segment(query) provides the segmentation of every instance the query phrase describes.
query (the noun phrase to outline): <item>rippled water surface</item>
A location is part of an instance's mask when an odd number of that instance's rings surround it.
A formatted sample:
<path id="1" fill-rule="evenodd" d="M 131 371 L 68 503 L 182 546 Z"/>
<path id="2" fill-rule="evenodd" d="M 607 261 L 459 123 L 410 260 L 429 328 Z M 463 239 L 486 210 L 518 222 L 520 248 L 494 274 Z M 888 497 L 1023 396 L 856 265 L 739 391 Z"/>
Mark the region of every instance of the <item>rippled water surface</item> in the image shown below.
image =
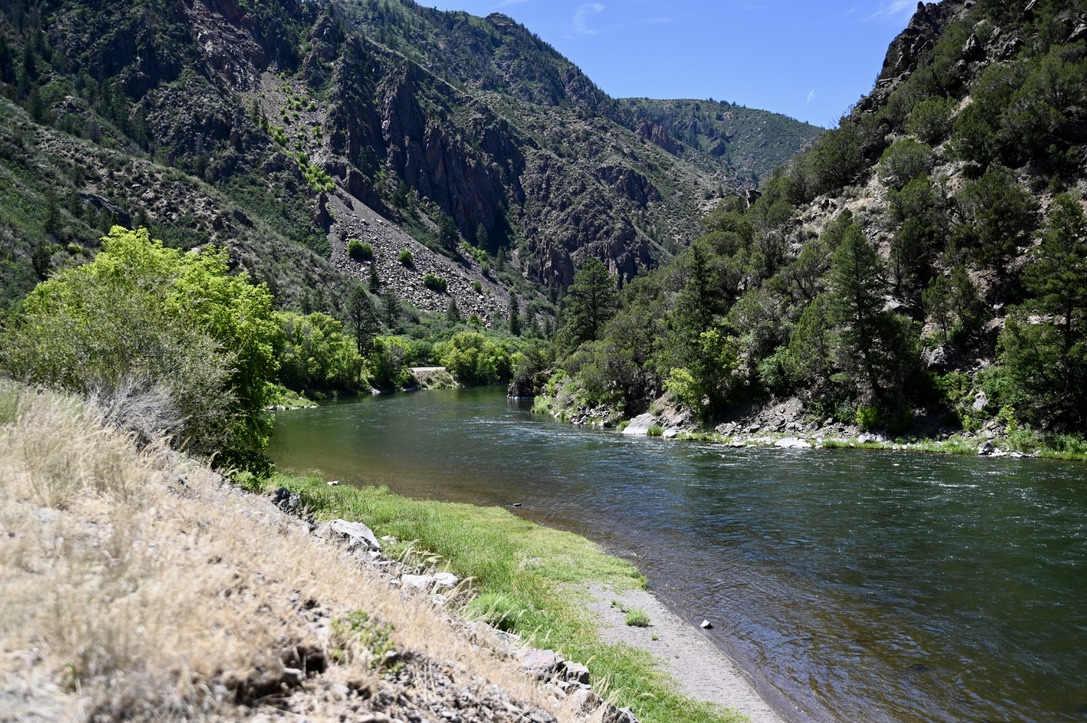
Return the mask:
<path id="1" fill-rule="evenodd" d="M 495 390 L 466 390 L 382 397 L 279 414 L 271 451 L 279 466 L 302 471 L 314 469 L 344 482 L 385 485 L 403 494 L 487 505 L 523 504 L 517 512 L 545 524 L 582 533 L 639 565 L 655 588 L 685 619 L 714 621 L 714 640 L 759 678 L 772 703 L 792 718 L 836 721 L 1087 721 L 1087 466 L 1031 460 L 1002 460 L 893 453 L 805 450 L 752 450 L 622 436 L 614 432 L 573 428 L 533 415 Z"/>

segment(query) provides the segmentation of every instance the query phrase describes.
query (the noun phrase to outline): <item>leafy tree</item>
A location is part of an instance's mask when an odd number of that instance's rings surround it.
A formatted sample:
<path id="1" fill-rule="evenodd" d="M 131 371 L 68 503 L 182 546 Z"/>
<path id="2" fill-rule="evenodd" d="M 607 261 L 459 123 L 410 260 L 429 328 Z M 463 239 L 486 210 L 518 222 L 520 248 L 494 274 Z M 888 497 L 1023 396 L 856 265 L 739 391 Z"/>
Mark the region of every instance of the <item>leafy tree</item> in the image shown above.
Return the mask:
<path id="1" fill-rule="evenodd" d="M 337 390 L 351 391 L 357 389 L 360 381 L 363 361 L 356 341 L 345 335 L 343 325 L 337 320 L 320 312 L 306 315 L 283 311 L 280 315 L 285 341 L 280 358 L 279 378 L 282 384 L 293 390 L 307 392 Z"/>
<path id="2" fill-rule="evenodd" d="M 473 386 L 490 385 L 509 380 L 512 373 L 512 361 L 510 352 L 506 344 L 497 344 L 482 333 L 471 331 L 464 331 L 456 334 L 447 342 L 443 342 L 435 345 L 434 354 L 442 365 L 452 373 L 460 383 Z"/>
<path id="3" fill-rule="evenodd" d="M 894 190 L 900 190 L 913 180 L 925 175 L 931 170 L 934 160 L 931 148 L 910 138 L 901 138 L 892 143 L 884 152 L 879 161 L 878 173 L 881 181 Z"/>
<path id="4" fill-rule="evenodd" d="M 562 334 L 566 341 L 566 346 L 572 349 L 587 341 L 596 340 L 609 319 L 615 314 L 616 308 L 617 292 L 615 282 L 602 262 L 595 258 L 590 258 L 577 272 L 564 300 L 564 309 Z"/>
<path id="5" fill-rule="evenodd" d="M 269 428 L 264 409 L 270 403 L 281 335 L 267 287 L 253 285 L 245 275 L 229 276 L 227 251 L 210 247 L 198 255 L 164 247 L 143 229 L 133 231 L 113 226 L 94 262 L 64 271 L 34 288 L 2 344 L 2 365 L 16 376 L 75 392 L 111 396 L 160 397 L 169 407 L 162 416 L 180 418 L 178 440 L 203 453 L 220 452 L 228 464 L 260 466 Z"/>

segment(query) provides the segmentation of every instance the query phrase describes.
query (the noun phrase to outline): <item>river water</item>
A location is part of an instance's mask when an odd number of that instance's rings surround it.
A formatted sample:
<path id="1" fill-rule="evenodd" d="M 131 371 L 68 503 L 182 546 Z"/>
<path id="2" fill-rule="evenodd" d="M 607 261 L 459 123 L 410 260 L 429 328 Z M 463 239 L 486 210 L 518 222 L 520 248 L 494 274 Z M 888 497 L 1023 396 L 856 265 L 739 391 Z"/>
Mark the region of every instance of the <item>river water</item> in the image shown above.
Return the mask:
<path id="1" fill-rule="evenodd" d="M 621 435 L 558 424 L 506 399 L 499 390 L 448 390 L 370 399 L 279 414 L 270 449 L 279 467 L 320 473 L 346 483 L 379 484 L 412 496 L 491 505 L 521 505 L 516 512 L 544 524 L 581 533 L 637 564 L 655 590 L 678 614 L 695 624 L 709 618 L 714 640 L 760 681 L 766 698 L 789 719 L 826 721 L 1087 721 L 1087 466 L 1052 462 L 858 451 L 744 449 Z"/>

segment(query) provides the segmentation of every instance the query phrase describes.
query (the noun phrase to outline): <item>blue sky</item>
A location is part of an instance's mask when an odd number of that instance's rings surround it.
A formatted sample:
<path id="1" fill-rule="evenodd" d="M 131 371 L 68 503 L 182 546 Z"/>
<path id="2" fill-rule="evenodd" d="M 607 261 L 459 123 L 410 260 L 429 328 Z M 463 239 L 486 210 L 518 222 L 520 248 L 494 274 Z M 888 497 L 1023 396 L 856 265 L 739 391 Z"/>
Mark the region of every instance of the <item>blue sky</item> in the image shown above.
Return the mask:
<path id="1" fill-rule="evenodd" d="M 612 97 L 690 98 L 722 100 L 781 113 L 825 127 L 833 127 L 849 107 L 872 88 L 891 40 L 906 27 L 917 5 L 915 0 L 670 0 L 419 0 L 420 5 L 483 15 L 499 11 L 516 19 L 576 64 Z"/>

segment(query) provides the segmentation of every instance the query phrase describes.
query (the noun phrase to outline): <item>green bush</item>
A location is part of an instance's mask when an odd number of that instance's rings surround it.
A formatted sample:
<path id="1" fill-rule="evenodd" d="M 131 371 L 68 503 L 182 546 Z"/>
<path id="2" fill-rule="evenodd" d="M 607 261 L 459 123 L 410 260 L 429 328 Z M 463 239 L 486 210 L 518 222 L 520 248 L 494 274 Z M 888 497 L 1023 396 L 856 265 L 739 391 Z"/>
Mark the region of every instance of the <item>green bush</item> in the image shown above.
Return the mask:
<path id="1" fill-rule="evenodd" d="M 409 268 L 414 265 L 413 255 L 411 251 L 407 249 L 402 249 L 398 254 L 397 259 L 402 265 Z"/>
<path id="2" fill-rule="evenodd" d="M 348 244 L 348 254 L 350 258 L 361 261 L 369 261 L 373 259 L 374 255 L 372 246 L 369 243 L 363 242 L 358 239 L 351 239 Z"/>
<path id="3" fill-rule="evenodd" d="M 909 118 L 907 127 L 910 133 L 914 134 L 923 142 L 930 145 L 936 145 L 943 141 L 949 135 L 952 126 L 951 114 L 956 104 L 955 99 L 939 96 L 932 96 L 918 103 L 914 108 Z"/>
<path id="4" fill-rule="evenodd" d="M 103 248 L 94 262 L 66 270 L 35 288 L 0 340 L 0 366 L 17 378 L 94 397 L 116 412 L 114 421 L 144 435 L 173 434 L 175 441 L 203 454 L 220 453 L 219 461 L 240 466 L 262 465 L 269 426 L 264 410 L 272 396 L 281 332 L 272 310 L 272 297 L 266 287 L 253 285 L 245 275 L 229 276 L 227 250 L 210 248 L 198 254 L 163 247 L 161 241 L 151 240 L 145 228 L 134 231 L 115 226 L 103 240 Z"/>
<path id="5" fill-rule="evenodd" d="M 855 422 L 862 431 L 866 432 L 870 432 L 874 430 L 878 427 L 880 419 L 879 410 L 875 407 L 866 405 L 858 407 L 855 417 Z"/>
<path id="6" fill-rule="evenodd" d="M 647 431 L 647 436 L 654 437 L 659 437 L 663 436 L 664 430 L 662 426 L 658 423 L 654 423 Z"/>
<path id="7" fill-rule="evenodd" d="M 423 282 L 424 286 L 429 289 L 441 293 L 445 293 L 447 290 L 447 282 L 445 278 L 430 273 L 424 274 Z"/>
<path id="8" fill-rule="evenodd" d="M 638 609 L 634 609 L 627 612 L 625 619 L 626 625 L 636 627 L 650 627 L 650 620 L 648 614 L 642 610 Z"/>

